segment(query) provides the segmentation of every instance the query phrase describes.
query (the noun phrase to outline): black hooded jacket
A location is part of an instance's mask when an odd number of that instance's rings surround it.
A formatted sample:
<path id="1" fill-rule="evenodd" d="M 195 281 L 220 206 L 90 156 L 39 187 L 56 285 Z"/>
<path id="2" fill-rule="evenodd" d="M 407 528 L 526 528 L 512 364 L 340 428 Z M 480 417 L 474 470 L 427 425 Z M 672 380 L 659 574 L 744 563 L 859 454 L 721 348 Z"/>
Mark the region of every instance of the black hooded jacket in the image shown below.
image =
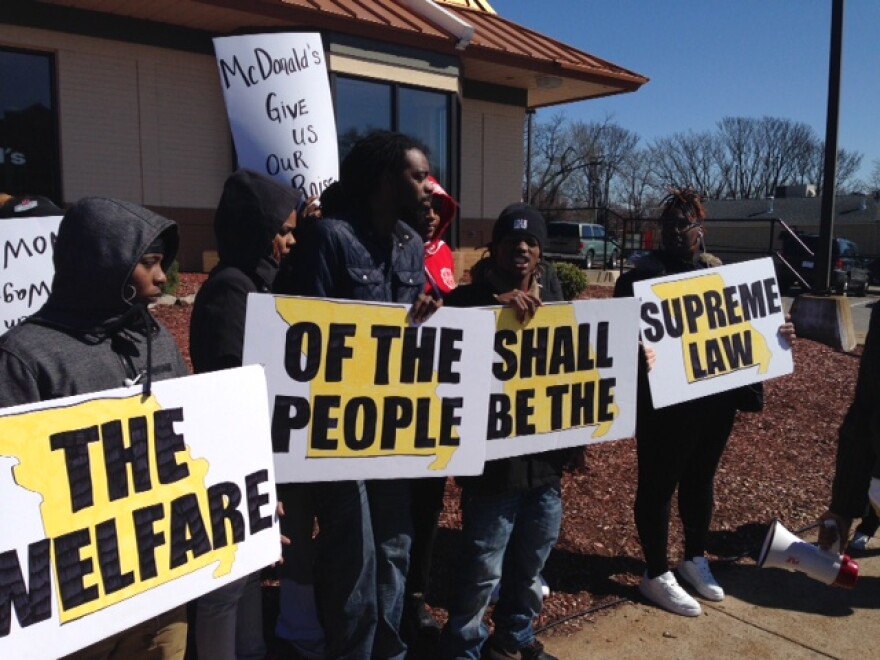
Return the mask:
<path id="1" fill-rule="evenodd" d="M 0 337 L 0 407 L 116 388 L 149 375 L 153 381 L 187 375 L 187 368 L 171 334 L 150 316 L 143 305 L 130 303 L 133 291 L 129 281 L 134 269 L 150 244 L 161 235 L 165 245 L 163 268 L 175 259 L 178 243 L 176 225 L 171 221 L 135 204 L 108 198 L 84 198 L 70 208 L 61 222 L 54 251 L 55 274 L 50 296 L 44 306 L 24 322 Z"/>
<path id="2" fill-rule="evenodd" d="M 247 294 L 254 292 L 269 292 L 278 271 L 278 265 L 273 256 L 273 240 L 302 198 L 297 191 L 249 170 L 238 170 L 227 179 L 215 216 L 214 227 L 218 245 L 219 262 L 199 292 L 193 310 L 190 329 L 190 352 L 195 373 L 200 373 L 241 366 L 242 360 Z"/>

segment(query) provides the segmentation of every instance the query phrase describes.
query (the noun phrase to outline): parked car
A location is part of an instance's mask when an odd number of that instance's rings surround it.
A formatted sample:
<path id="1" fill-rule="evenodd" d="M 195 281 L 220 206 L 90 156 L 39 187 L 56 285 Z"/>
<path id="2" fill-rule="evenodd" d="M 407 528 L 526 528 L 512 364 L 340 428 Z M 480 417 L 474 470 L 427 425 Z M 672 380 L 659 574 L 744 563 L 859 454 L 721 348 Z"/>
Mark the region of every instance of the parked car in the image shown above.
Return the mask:
<path id="1" fill-rule="evenodd" d="M 548 224 L 548 232 L 547 243 L 544 247 L 544 256 L 551 260 L 573 262 L 583 268 L 589 269 L 598 263 L 603 263 L 612 269 L 620 264 L 621 247 L 613 238 L 607 235 L 602 225 L 569 221 L 553 221 Z"/>
<path id="2" fill-rule="evenodd" d="M 847 293 L 860 296 L 865 295 L 869 281 L 869 273 L 864 260 L 860 257 L 857 243 L 844 238 L 833 238 L 831 258 L 832 266 L 830 284 L 833 291 L 841 295 Z M 816 260 L 815 256 L 819 242 L 819 236 L 815 234 L 807 234 L 798 232 L 797 239 L 787 233 L 782 234 L 782 248 L 780 255 L 797 273 L 812 286 Z M 795 284 L 804 289 L 803 285 L 785 264 L 780 262 L 777 266 L 777 277 L 781 292 L 787 295 Z"/>

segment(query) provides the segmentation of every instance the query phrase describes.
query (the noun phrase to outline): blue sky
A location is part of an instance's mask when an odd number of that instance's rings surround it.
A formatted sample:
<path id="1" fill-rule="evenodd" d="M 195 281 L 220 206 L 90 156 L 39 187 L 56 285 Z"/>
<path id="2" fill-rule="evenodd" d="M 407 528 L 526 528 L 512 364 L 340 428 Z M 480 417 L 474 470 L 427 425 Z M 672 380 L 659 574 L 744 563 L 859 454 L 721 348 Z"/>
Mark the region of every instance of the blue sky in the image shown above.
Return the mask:
<path id="1" fill-rule="evenodd" d="M 723 116 L 780 117 L 806 123 L 825 139 L 832 0 L 490 0 L 493 7 L 501 16 L 650 78 L 650 82 L 633 94 L 559 106 L 538 112 L 539 121 L 559 112 L 575 120 L 602 120 L 607 116 L 647 140 L 678 132 L 710 130 Z M 844 18 L 844 45 L 838 146 L 864 154 L 860 175 L 866 178 L 875 160 L 880 160 L 880 128 L 876 119 L 880 112 L 880 0 L 846 0 Z"/>

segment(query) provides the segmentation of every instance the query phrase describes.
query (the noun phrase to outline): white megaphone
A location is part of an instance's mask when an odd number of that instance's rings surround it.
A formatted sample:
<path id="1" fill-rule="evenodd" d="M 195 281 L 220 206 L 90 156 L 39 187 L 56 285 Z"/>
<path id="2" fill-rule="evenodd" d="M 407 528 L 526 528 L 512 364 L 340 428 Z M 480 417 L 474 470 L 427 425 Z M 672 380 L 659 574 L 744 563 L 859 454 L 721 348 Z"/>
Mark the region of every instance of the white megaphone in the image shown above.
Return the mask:
<path id="1" fill-rule="evenodd" d="M 859 566 L 846 555 L 839 555 L 822 549 L 800 539 L 785 528 L 778 520 L 774 519 L 766 536 L 758 562 L 758 568 L 769 567 L 784 568 L 798 571 L 826 584 L 847 588 L 853 588 L 858 580 Z"/>

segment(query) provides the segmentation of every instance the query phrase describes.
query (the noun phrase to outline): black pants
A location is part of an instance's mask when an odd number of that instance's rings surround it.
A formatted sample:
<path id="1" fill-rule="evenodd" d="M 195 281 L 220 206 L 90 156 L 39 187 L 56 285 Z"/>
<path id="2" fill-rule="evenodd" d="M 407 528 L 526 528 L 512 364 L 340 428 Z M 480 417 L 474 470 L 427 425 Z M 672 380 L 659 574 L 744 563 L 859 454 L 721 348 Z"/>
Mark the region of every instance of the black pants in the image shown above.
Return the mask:
<path id="1" fill-rule="evenodd" d="M 414 596 L 423 598 L 428 592 L 433 549 L 439 517 L 442 512 L 446 481 L 445 477 L 414 479 L 411 483 L 411 507 L 413 519 L 413 537 L 410 566 L 406 587 L 406 593 L 408 600 Z"/>
<path id="2" fill-rule="evenodd" d="M 732 428 L 736 412 L 729 395 L 725 393 L 657 410 L 641 407 L 637 428 L 638 484 L 635 506 L 635 520 L 650 578 L 657 577 L 668 570 L 667 546 L 672 498 L 677 486 L 679 511 L 684 530 L 686 559 L 703 556 L 714 507 L 714 477 Z"/>

